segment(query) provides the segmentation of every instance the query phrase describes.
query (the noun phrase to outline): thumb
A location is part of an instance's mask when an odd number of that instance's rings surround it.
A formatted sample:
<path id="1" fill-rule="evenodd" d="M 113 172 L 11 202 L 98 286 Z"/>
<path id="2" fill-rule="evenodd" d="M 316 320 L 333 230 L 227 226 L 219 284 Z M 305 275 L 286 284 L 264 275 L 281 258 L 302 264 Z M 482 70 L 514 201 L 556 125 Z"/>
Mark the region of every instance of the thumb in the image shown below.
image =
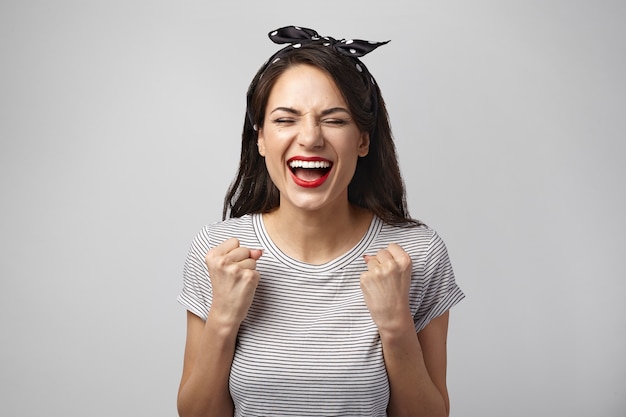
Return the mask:
<path id="1" fill-rule="evenodd" d="M 263 252 L 263 250 L 261 249 L 250 249 L 250 258 L 257 260 L 262 256 Z"/>

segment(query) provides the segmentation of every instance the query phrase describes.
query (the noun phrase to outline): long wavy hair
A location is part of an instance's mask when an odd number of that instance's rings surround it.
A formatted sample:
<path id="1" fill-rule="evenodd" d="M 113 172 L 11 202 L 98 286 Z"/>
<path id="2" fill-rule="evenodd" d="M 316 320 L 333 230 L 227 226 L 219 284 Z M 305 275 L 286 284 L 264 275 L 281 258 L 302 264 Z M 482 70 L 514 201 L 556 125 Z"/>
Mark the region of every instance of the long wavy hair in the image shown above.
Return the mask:
<path id="1" fill-rule="evenodd" d="M 354 58 L 343 56 L 333 50 L 319 45 L 305 45 L 290 52 L 277 61 L 259 69 L 248 90 L 248 107 L 244 121 L 242 136 L 241 153 L 238 171 L 226 194 L 223 209 L 223 219 L 242 216 L 248 214 L 270 212 L 279 206 L 279 191 L 272 181 L 267 171 L 264 158 L 259 154 L 257 146 L 257 129 L 263 127 L 267 102 L 273 86 L 282 73 L 290 67 L 301 64 L 312 65 L 330 74 L 346 101 L 355 123 L 361 131 L 369 133 L 370 143 L 368 154 L 358 159 L 354 175 L 348 187 L 348 199 L 350 203 L 371 211 L 386 223 L 396 225 L 416 225 L 421 223 L 409 216 L 406 201 L 405 187 L 401 176 L 387 110 L 379 88 L 367 74 L 357 71 Z"/>

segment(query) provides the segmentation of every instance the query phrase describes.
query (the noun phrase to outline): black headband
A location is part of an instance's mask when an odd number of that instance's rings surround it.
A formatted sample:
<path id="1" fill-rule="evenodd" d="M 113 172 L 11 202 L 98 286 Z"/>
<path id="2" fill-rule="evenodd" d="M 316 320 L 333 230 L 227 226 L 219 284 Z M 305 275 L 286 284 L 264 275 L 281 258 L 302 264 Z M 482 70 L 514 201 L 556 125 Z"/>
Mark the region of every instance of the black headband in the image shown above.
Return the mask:
<path id="1" fill-rule="evenodd" d="M 355 60 L 355 67 L 359 73 L 363 73 L 365 77 L 375 85 L 375 81 L 365 66 L 358 58 L 363 56 L 380 46 L 388 43 L 390 41 L 380 42 L 375 42 L 356 39 L 345 40 L 345 39 L 337 40 L 331 37 L 324 36 L 320 36 L 315 30 L 302 27 L 292 26 L 286 26 L 273 31 L 268 34 L 269 38 L 276 44 L 289 44 L 270 57 L 261 68 L 248 89 L 247 98 L 247 110 L 248 119 L 256 131 L 257 129 L 252 112 L 251 105 L 251 99 L 257 84 L 263 74 L 269 66 L 279 60 L 290 51 L 300 48 L 304 45 L 317 44 L 333 49 L 343 56 L 350 57 Z M 373 102 L 374 112 L 377 112 L 377 105 L 376 94 L 373 92 Z"/>

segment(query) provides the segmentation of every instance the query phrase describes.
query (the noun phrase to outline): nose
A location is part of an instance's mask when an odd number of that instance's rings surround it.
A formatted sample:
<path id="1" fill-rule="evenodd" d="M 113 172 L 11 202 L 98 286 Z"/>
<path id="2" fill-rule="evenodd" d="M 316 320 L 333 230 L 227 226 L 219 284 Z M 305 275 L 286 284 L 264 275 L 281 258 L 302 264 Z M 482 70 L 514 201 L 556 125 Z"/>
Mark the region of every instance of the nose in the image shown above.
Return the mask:
<path id="1" fill-rule="evenodd" d="M 324 142 L 321 126 L 318 120 L 312 117 L 308 117 L 302 121 L 300 130 L 298 133 L 298 144 L 303 147 L 308 148 L 320 148 L 323 146 Z"/>

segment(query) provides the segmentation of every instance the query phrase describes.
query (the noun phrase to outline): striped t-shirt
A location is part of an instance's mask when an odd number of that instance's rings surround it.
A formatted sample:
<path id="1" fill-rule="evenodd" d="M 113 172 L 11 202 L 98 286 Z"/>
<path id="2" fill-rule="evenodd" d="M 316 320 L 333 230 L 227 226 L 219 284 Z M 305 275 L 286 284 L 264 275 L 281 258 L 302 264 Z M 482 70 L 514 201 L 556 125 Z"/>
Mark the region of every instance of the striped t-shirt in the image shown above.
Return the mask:
<path id="1" fill-rule="evenodd" d="M 349 251 L 328 263 L 317 265 L 303 263 L 284 254 L 268 237 L 261 215 L 253 214 L 205 226 L 193 240 L 184 268 L 184 286 L 177 300 L 194 314 L 206 320 L 212 297 L 211 285 L 204 259 L 209 249 L 232 237 L 239 238 L 241 246 L 265 249 L 257 263 L 260 279 L 252 304 L 238 334 L 229 385 L 237 416 L 385 416 L 389 397 L 389 388 L 379 334 L 366 306 L 360 287 L 360 274 L 368 269 L 362 255 L 371 255 L 393 243 L 397 243 L 411 256 L 413 267 L 410 301 L 416 331 L 423 329 L 430 320 L 442 314 L 462 299 L 464 295 L 456 283 L 445 245 L 436 232 L 426 226 L 400 227 L 387 225 L 375 216 L 363 238 Z"/>

